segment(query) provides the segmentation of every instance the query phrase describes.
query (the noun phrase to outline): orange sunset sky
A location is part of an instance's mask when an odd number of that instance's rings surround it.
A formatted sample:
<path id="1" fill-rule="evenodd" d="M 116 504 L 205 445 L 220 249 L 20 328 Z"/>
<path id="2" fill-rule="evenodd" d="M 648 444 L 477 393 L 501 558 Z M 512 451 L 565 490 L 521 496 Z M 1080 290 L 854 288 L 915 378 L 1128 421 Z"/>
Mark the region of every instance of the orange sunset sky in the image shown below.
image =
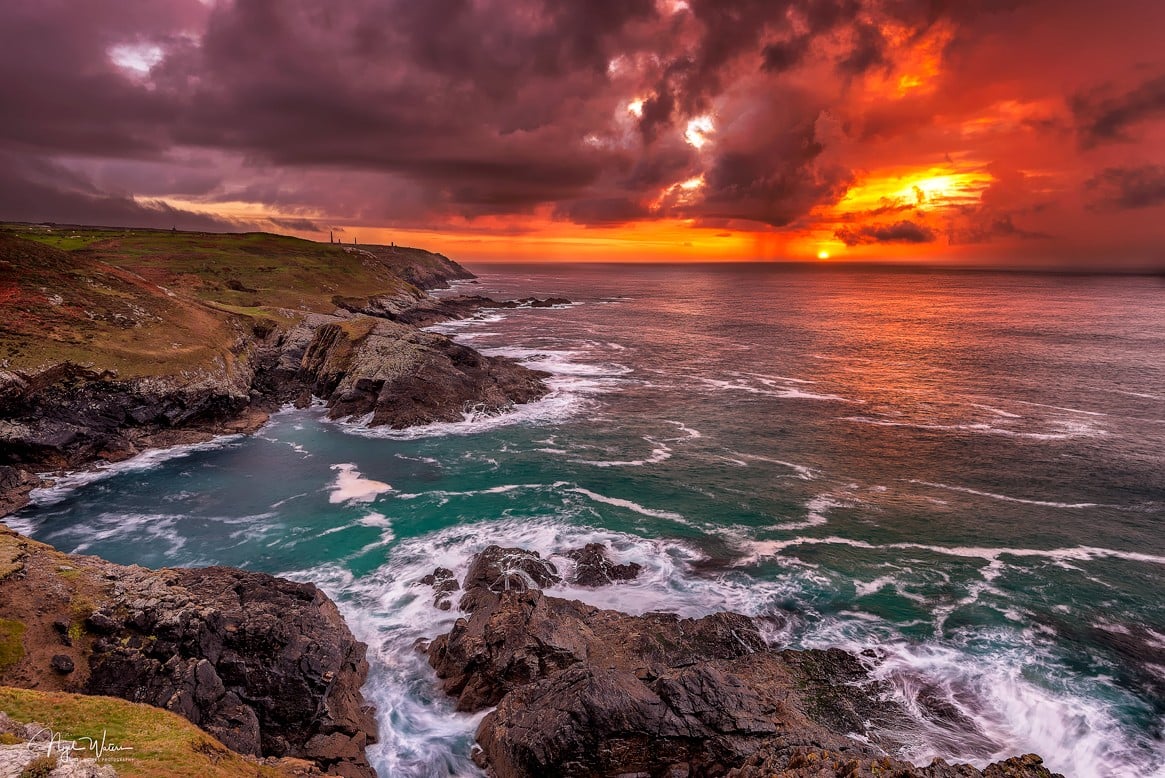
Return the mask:
<path id="1" fill-rule="evenodd" d="M 0 219 L 232 231 L 262 229 L 322 239 L 419 245 L 465 261 L 870 259 L 1075 268 L 1159 269 L 1165 257 L 1165 3 L 995 0 L 620 0 L 169 0 L 7 0 L 0 38 L 0 94 L 7 118 L 0 125 Z"/>

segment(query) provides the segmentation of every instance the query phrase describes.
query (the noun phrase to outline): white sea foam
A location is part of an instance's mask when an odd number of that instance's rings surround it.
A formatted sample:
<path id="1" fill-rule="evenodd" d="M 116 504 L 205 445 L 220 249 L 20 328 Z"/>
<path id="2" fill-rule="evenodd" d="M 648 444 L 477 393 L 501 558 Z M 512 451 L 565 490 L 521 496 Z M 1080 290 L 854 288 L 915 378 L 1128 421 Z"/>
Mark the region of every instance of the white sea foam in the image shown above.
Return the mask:
<path id="1" fill-rule="evenodd" d="M 887 683 L 896 697 L 915 716 L 912 730 L 904 734 L 910 745 L 902 756 L 921 766 L 936 757 L 968 762 L 980 768 L 1018 753 L 1033 752 L 1041 754 L 1050 769 L 1083 778 L 1129 778 L 1162 774 L 1162 761 L 1145 744 L 1131 740 L 1108 704 L 1082 704 L 1083 694 L 1066 677 L 1040 641 L 1025 640 L 1011 632 L 994 638 L 1007 647 L 969 658 L 968 648 L 962 645 L 914 644 L 895 639 L 876 646 L 880 659 L 870 663 L 872 676 Z M 855 651 L 869 648 L 868 631 L 858 640 L 824 630 L 806 644 L 821 647 L 837 645 Z M 932 713 L 935 699 L 965 717 L 952 722 Z M 1031 678 L 1033 664 L 1050 678 L 1042 683 Z"/>
<path id="2" fill-rule="evenodd" d="M 908 482 L 931 487 L 969 494 L 1003 501 L 1047 507 L 1071 509 L 1078 509 L 1098 507 L 1097 503 L 1086 502 L 1076 503 L 1069 503 L 1028 499 L 1015 497 L 957 486 L 912 479 Z"/>
<path id="3" fill-rule="evenodd" d="M 976 558 L 991 562 L 1000 562 L 1004 557 L 1027 558 L 1042 558 L 1060 562 L 1065 561 L 1085 562 L 1106 558 L 1111 558 L 1165 566 L 1165 557 L 1136 552 L 1088 546 L 1048 549 L 945 546 L 915 543 L 901 543 L 875 544 L 860 540 L 835 536 L 822 537 L 800 537 L 784 540 L 744 540 L 740 542 L 740 549 L 743 555 L 738 564 L 744 565 L 753 564 L 763 558 L 777 556 L 788 548 L 804 545 L 841 545 L 870 550 L 911 550 L 964 558 Z"/>
<path id="4" fill-rule="evenodd" d="M 813 498 L 806 504 L 807 516 L 805 520 L 780 523 L 773 526 L 773 529 L 788 531 L 805 529 L 826 524 L 828 520 L 826 513 L 832 508 L 839 507 L 845 503 L 835 500 L 831 495 L 820 495 Z"/>
<path id="5" fill-rule="evenodd" d="M 650 517 L 670 520 L 682 523 L 688 523 L 682 514 L 670 511 L 648 508 L 630 500 L 606 496 L 581 487 L 569 487 L 566 491 L 580 494 L 596 502 L 626 509 Z"/>
<path id="6" fill-rule="evenodd" d="M 780 465 L 791 469 L 796 473 L 797 477 L 803 480 L 811 480 L 817 476 L 817 471 L 807 466 L 787 461 L 760 455 L 750 454 L 729 450 L 729 453 L 746 460 L 757 461 Z"/>
<path id="7" fill-rule="evenodd" d="M 572 459 L 571 462 L 605 468 L 610 467 L 639 467 L 647 465 L 661 463 L 671 458 L 673 450 L 665 444 L 648 436 L 642 438 L 653 446 L 649 455 L 643 458 L 628 460 L 600 460 Z"/>
<path id="8" fill-rule="evenodd" d="M 865 401 L 852 399 L 833 394 L 812 393 L 794 387 L 781 385 L 777 382 L 758 379 L 754 382 L 747 379 L 741 380 L 727 380 L 695 376 L 696 380 L 719 391 L 737 391 L 755 395 L 784 399 L 800 399 L 860 404 Z"/>
<path id="9" fill-rule="evenodd" d="M 381 494 L 392 490 L 391 485 L 383 482 L 365 478 L 360 474 L 354 463 L 344 463 L 331 466 L 332 470 L 337 471 L 337 475 L 330 488 L 329 502 L 333 504 L 348 502 L 372 502 Z"/>
<path id="10" fill-rule="evenodd" d="M 35 505 L 49 505 L 60 501 L 70 492 L 82 486 L 123 473 L 149 470 L 171 460 L 187 456 L 196 452 L 213 450 L 228 446 L 242 439 L 243 435 L 221 435 L 204 442 L 157 449 L 149 449 L 121 462 L 99 464 L 90 469 L 73 471 L 60 475 L 45 473 L 41 477 L 52 481 L 54 485 L 31 490 L 29 500 Z"/>
<path id="11" fill-rule="evenodd" d="M 989 405 L 977 403 L 971 403 L 972 406 L 985 410 L 995 415 L 1003 418 L 1016 419 L 1024 418 L 1021 415 L 1009 412 Z"/>
<path id="12" fill-rule="evenodd" d="M 694 429 L 679 421 L 669 420 L 665 420 L 667 423 L 675 425 L 681 433 L 682 432 L 688 439 L 696 439 L 704 437 L 699 430 Z M 673 442 L 682 439 L 673 439 Z"/>
<path id="13" fill-rule="evenodd" d="M 885 418 L 876 418 L 865 416 L 849 416 L 839 420 L 876 426 L 903 427 L 923 430 L 967 432 L 1035 440 L 1060 440 L 1079 437 L 1095 437 L 1107 435 L 1107 431 L 1089 423 L 1070 420 L 1053 420 L 1049 421 L 1056 429 L 1049 432 L 1038 432 L 1017 430 L 985 423 L 944 424 L 912 421 L 901 421 Z"/>

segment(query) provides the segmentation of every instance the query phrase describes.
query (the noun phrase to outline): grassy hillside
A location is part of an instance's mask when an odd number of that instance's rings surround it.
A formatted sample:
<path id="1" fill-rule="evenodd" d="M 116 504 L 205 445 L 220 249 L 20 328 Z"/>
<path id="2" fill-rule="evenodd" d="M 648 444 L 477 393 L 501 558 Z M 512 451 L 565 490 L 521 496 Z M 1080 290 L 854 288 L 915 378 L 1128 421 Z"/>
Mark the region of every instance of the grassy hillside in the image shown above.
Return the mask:
<path id="1" fill-rule="evenodd" d="M 264 328 L 288 323 L 304 312 L 332 312 L 334 296 L 356 297 L 417 293 L 400 275 L 402 267 L 421 262 L 438 266 L 444 259 L 416 249 L 369 249 L 320 243 L 264 233 L 224 234 L 0 224 L 0 364 L 30 373 L 66 359 L 98 370 L 115 369 L 122 377 L 163 374 L 210 367 L 227 358 L 238 338 L 261 323 Z"/>
<path id="2" fill-rule="evenodd" d="M 104 733 L 106 745 L 112 743 L 133 749 L 105 754 L 122 778 L 274 778 L 288 774 L 274 768 L 256 764 L 231 751 L 216 739 L 175 714 L 157 708 L 108 697 L 76 695 L 58 692 L 43 692 L 0 686 L 0 709 L 16 721 L 42 723 L 67 740 L 93 738 L 99 741 Z M 79 758 L 92 754 L 78 753 Z"/>

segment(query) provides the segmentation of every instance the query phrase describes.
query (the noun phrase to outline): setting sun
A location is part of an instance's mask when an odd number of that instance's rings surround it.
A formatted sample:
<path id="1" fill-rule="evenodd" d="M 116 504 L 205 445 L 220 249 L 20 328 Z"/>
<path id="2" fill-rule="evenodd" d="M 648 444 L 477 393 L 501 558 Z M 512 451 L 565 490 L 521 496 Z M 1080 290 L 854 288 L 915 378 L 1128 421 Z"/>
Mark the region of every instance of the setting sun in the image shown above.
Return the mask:
<path id="1" fill-rule="evenodd" d="M 823 249 L 818 251 L 817 256 L 818 260 L 826 260 L 830 258 L 830 253 L 826 250 Z"/>

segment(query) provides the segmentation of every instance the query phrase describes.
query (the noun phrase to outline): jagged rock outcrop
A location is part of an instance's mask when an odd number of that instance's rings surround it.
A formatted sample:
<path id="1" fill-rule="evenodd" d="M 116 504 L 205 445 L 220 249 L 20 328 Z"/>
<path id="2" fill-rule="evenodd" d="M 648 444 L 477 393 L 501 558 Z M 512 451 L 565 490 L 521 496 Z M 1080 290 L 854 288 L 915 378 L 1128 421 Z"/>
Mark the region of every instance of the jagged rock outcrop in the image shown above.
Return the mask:
<path id="1" fill-rule="evenodd" d="M 474 279 L 474 275 L 456 262 L 441 254 L 414 248 L 393 245 L 387 246 L 360 246 L 359 251 L 368 255 L 384 265 L 386 269 L 419 289 L 426 290 L 447 288 L 450 281 Z"/>
<path id="2" fill-rule="evenodd" d="M 61 363 L 31 376 L 8 372 L 0 375 L 0 464 L 48 469 L 72 467 L 95 459 L 116 460 L 136 453 L 150 434 L 163 430 L 196 429 L 225 431 L 222 427 L 230 420 L 237 420 L 250 405 L 254 367 L 246 354 L 222 364 L 219 373 L 200 372 L 190 375 L 122 380 L 109 373 L 100 373 L 69 363 Z"/>
<path id="3" fill-rule="evenodd" d="M 472 711 L 496 705 L 476 730 L 480 763 L 496 778 L 554 775 L 593 778 L 631 774 L 649 776 L 831 776 L 852 775 L 939 776 L 1050 776 L 1037 757 L 1022 757 L 983 771 L 940 763 L 920 769 L 884 755 L 901 744 L 894 733 L 909 731 L 910 716 L 868 674 L 858 658 L 842 650 L 780 651 L 769 649 L 752 619 L 733 613 L 719 613 L 693 620 L 658 612 L 636 617 L 542 594 L 531 575 L 522 589 L 498 587 L 499 557 L 535 570 L 541 559 L 529 552 L 491 547 L 472 563 L 461 605 L 470 614 L 426 647 L 429 660 L 459 710 Z"/>
<path id="4" fill-rule="evenodd" d="M 105 695 L 153 705 L 181 715 L 239 753 L 259 757 L 304 759 L 334 775 L 373 778 L 364 747 L 376 740 L 376 724 L 360 690 L 367 676 L 364 645 L 353 637 L 334 604 L 313 585 L 292 582 L 264 574 L 223 567 L 151 570 L 117 565 L 91 557 L 65 555 L 0 527 L 0 624 L 8 625 L 10 663 L 0 666 L 0 685 Z"/>
<path id="5" fill-rule="evenodd" d="M 460 586 L 452 571 L 446 568 L 438 567 L 433 572 L 420 579 L 419 583 L 433 587 L 434 596 L 433 605 L 442 610 L 451 610 L 453 593 L 459 590 Z"/>
<path id="6" fill-rule="evenodd" d="M 575 568 L 571 580 L 576 585 L 592 588 L 608 585 L 616 582 L 633 580 L 638 577 L 642 567 L 637 563 L 618 564 L 612 561 L 605 546 L 599 543 L 590 543 L 581 548 L 568 551 L 563 555 L 575 561 Z"/>
<path id="7" fill-rule="evenodd" d="M 460 295 L 449 297 L 428 297 L 392 313 L 387 317 L 399 322 L 419 327 L 424 327 L 443 321 L 469 318 L 484 309 L 510 309 L 523 307 L 536 308 L 547 308 L 570 304 L 571 300 L 561 297 L 553 297 L 542 299 L 530 297 L 516 300 L 500 301 L 488 297 L 472 295 Z M 347 308 L 358 312 L 372 314 L 375 309 L 371 305 L 358 308 Z"/>
<path id="8" fill-rule="evenodd" d="M 547 374 L 526 368 L 507 358 L 484 356 L 445 337 L 382 319 L 361 316 L 325 324 L 316 329 L 303 355 L 297 379 L 315 395 L 326 399 L 331 418 L 361 417 L 371 414 L 367 424 L 400 428 L 427 423 L 461 421 L 467 413 L 494 414 L 544 396 L 548 389 L 542 380 Z"/>

